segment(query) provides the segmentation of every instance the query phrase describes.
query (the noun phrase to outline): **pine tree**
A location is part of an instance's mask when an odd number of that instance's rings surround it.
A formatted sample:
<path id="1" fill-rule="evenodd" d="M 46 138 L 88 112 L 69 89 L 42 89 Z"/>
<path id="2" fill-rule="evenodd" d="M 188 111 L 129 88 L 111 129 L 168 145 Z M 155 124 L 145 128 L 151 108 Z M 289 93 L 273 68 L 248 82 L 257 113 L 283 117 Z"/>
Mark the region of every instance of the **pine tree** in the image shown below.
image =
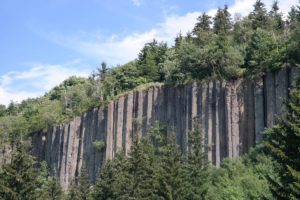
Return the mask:
<path id="1" fill-rule="evenodd" d="M 279 124 L 269 129 L 265 132 L 265 137 L 264 142 L 266 149 L 266 153 L 270 154 L 280 165 L 278 170 L 279 170 L 280 180 L 275 180 L 270 177 L 268 177 L 273 187 L 273 192 L 278 199 L 300 199 L 300 156 L 299 158 L 300 150 L 300 85 L 295 90 L 290 91 L 290 95 L 289 100 L 287 104 L 286 120 L 279 119 Z"/>
<path id="2" fill-rule="evenodd" d="M 288 14 L 288 18 L 287 22 L 289 30 L 294 30 L 297 25 L 297 22 L 300 21 L 299 19 L 298 21 L 298 17 L 300 17 L 300 15 L 298 16 L 296 7 L 294 6 L 292 6 L 291 9 Z"/>
<path id="3" fill-rule="evenodd" d="M 300 51 L 300 5 L 299 5 L 295 7 L 294 7 L 289 14 L 289 21 L 290 31 L 290 36 L 288 42 L 287 49 L 287 53 L 289 61 L 292 65 L 296 65 L 300 64 L 300 55 L 299 57 Z"/>
<path id="4" fill-rule="evenodd" d="M 228 10 L 228 6 L 226 4 L 223 9 L 219 8 L 218 9 L 216 14 L 214 18 L 214 24 L 213 29 L 216 34 L 222 34 L 227 35 L 231 29 L 232 27 L 231 16 Z"/>
<path id="5" fill-rule="evenodd" d="M 211 29 L 210 26 L 212 22 L 211 21 L 211 17 L 204 12 L 204 13 L 197 18 L 197 23 L 196 23 L 192 33 L 195 35 L 198 35 L 196 34 L 202 31 L 209 31 Z"/>
<path id="6" fill-rule="evenodd" d="M 263 29 L 267 28 L 268 20 L 267 15 L 267 11 L 265 7 L 265 5 L 261 0 L 257 0 L 254 5 L 254 10 L 250 13 L 249 17 L 252 21 L 252 27 L 255 31 L 257 28 L 261 28 Z"/>
<path id="7" fill-rule="evenodd" d="M 59 183 L 59 181 L 57 177 L 51 177 L 49 171 L 47 164 L 44 160 L 43 162 L 40 163 L 40 167 L 39 168 L 41 172 L 37 177 L 40 186 L 38 186 L 36 190 L 36 195 L 35 199 L 38 200 L 60 200 L 64 199 L 64 193 Z"/>
<path id="8" fill-rule="evenodd" d="M 128 159 L 129 163 L 129 169 L 128 167 L 129 172 L 132 177 L 132 189 L 130 192 L 128 199 L 143 199 L 156 200 L 163 199 L 162 195 L 159 192 L 160 187 L 159 180 L 159 166 L 156 161 L 155 152 L 154 146 L 150 144 L 148 139 L 142 139 L 139 143 L 139 138 L 136 136 L 134 140 L 132 149 Z"/>
<path id="9" fill-rule="evenodd" d="M 58 178 L 52 177 L 48 177 L 47 182 L 43 186 L 41 192 L 41 196 L 38 197 L 37 200 L 61 200 L 65 199 L 65 196 L 63 191 L 57 179 Z"/>
<path id="10" fill-rule="evenodd" d="M 275 31 L 282 32 L 284 29 L 284 22 L 282 18 L 282 14 L 279 12 L 278 1 L 275 1 L 272 6 L 272 8 L 270 12 L 269 11 L 269 15 L 271 19 L 271 26 L 272 30 L 277 30 Z"/>
<path id="11" fill-rule="evenodd" d="M 275 67 L 276 65 L 274 63 L 274 58 L 278 59 L 279 57 L 277 49 L 277 46 L 271 34 L 267 31 L 259 28 L 251 35 L 250 41 L 246 49 L 245 64 L 246 67 L 248 71 L 252 74 L 256 74 L 268 71 L 270 67 Z"/>
<path id="12" fill-rule="evenodd" d="M 197 123 L 197 119 L 194 124 L 194 129 L 189 133 L 187 158 L 184 168 L 184 172 L 182 173 L 183 177 L 183 183 L 181 188 L 180 195 L 183 199 L 188 199 L 193 200 L 200 199 L 204 199 L 208 189 L 209 179 L 208 181 L 209 173 L 209 162 L 207 157 L 207 153 L 205 151 L 206 147 L 204 146 L 203 135 L 198 122 Z"/>
<path id="13" fill-rule="evenodd" d="M 79 176 L 74 179 L 76 180 L 72 183 L 71 188 L 68 195 L 68 199 L 73 200 L 89 200 L 92 198 L 91 195 L 92 194 L 90 181 L 89 180 L 87 170 L 85 166 L 86 165 L 84 165 L 81 170 L 81 172 Z"/>
<path id="14" fill-rule="evenodd" d="M 12 156 L 11 163 L 3 166 L 0 175 L 1 184 L 0 189 L 0 195 L 3 199 L 20 200 L 30 200 L 35 199 L 36 195 L 36 190 L 40 185 L 37 178 L 40 172 L 36 167 L 37 163 L 31 156 L 27 154 L 26 149 L 24 145 L 19 142 L 15 151 Z"/>
<path id="15" fill-rule="evenodd" d="M 181 174 L 182 172 L 183 174 L 183 168 L 182 155 L 180 151 L 179 147 L 175 142 L 175 137 L 172 133 L 171 135 L 165 137 L 166 141 L 166 143 L 162 148 L 162 154 L 160 157 L 160 192 L 165 200 L 171 200 L 182 199 L 180 195 L 180 191 L 182 190 L 183 180 Z"/>
<path id="16" fill-rule="evenodd" d="M 163 81 L 164 79 L 164 75 L 162 69 L 160 68 L 160 64 L 164 62 L 166 52 L 168 48 L 166 43 L 158 43 L 155 39 L 151 42 L 146 44 L 141 51 L 138 56 L 137 63 L 138 68 L 140 72 L 140 75 L 145 78 L 149 81 Z"/>
<path id="17" fill-rule="evenodd" d="M 114 159 L 106 162 L 101 168 L 100 173 L 95 185 L 93 195 L 94 199 L 101 200 L 128 199 L 129 195 L 132 191 L 132 178 L 129 173 L 128 168 L 128 162 L 123 153 L 119 151 L 116 155 Z"/>

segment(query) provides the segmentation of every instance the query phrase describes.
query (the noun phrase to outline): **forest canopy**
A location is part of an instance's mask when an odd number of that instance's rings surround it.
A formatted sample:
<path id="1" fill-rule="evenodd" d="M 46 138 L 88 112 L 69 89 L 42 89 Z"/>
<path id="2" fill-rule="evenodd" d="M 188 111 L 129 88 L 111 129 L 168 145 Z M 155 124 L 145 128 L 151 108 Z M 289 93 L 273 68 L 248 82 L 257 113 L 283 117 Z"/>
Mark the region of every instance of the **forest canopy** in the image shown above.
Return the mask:
<path id="1" fill-rule="evenodd" d="M 165 42 L 154 39 L 143 47 L 136 59 L 123 65 L 109 67 L 104 61 L 88 78 L 70 77 L 41 97 L 25 100 L 20 103 L 11 102 L 8 106 L 0 105 L 0 145 L 13 144 L 17 146 L 10 163 L 0 167 L 0 199 L 152 199 L 300 199 L 300 120 L 300 87 L 290 91 L 290 99 L 287 103 L 288 112 L 286 120 L 278 120 L 279 124 L 266 130 L 262 143 L 256 146 L 249 154 L 235 160 L 224 160 L 218 169 L 211 166 L 203 149 L 202 133 L 199 127 L 189 133 L 189 152 L 180 152 L 172 134 L 166 132 L 163 126 L 158 123 L 152 126 L 145 138 L 136 137 L 129 157 L 120 152 L 114 160 L 106 162 L 101 168 L 95 186 L 90 184 L 84 168 L 82 169 L 81 176 L 75 179 L 67 196 L 64 194 L 55 178 L 50 176 L 45 163 L 39 163 L 31 156 L 27 154 L 28 149 L 20 141 L 56 123 L 66 122 L 73 117 L 95 107 L 104 106 L 110 101 L 125 93 L 138 87 L 146 87 L 158 83 L 173 87 L 178 87 L 196 81 L 218 79 L 235 80 L 242 77 L 254 77 L 285 68 L 299 66 L 300 62 L 300 5 L 292 7 L 287 17 L 283 17 L 276 0 L 270 9 L 260 0 L 256 0 L 252 12 L 243 17 L 230 13 L 227 5 L 218 9 L 214 17 L 204 13 L 199 16 L 193 30 L 185 35 L 179 33 L 174 40 L 174 45 L 168 46 Z M 103 149 L 106 144 L 102 141 L 94 141 L 93 146 L 99 150 Z"/>

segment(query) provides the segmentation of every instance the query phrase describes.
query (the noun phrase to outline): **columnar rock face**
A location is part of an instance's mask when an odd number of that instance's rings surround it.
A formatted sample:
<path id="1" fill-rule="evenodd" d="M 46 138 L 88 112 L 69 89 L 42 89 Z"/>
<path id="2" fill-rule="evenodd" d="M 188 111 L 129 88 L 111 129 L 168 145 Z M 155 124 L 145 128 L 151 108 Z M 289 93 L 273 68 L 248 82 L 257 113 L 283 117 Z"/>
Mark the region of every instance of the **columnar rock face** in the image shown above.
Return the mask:
<path id="1" fill-rule="evenodd" d="M 183 151 L 187 151 L 188 132 L 194 128 L 194 122 L 199 123 L 202 128 L 208 148 L 208 156 L 214 165 L 219 166 L 222 159 L 226 157 L 233 158 L 247 152 L 255 143 L 261 139 L 261 132 L 265 127 L 269 127 L 276 122 L 276 115 L 284 116 L 284 101 L 288 96 L 288 88 L 295 86 L 300 75 L 299 68 L 293 68 L 270 73 L 263 77 L 252 79 L 240 79 L 233 81 L 216 80 L 205 83 L 188 85 L 183 87 L 171 88 L 160 86 L 154 86 L 142 91 L 132 91 L 116 100 L 109 103 L 107 107 L 93 109 L 79 117 L 75 117 L 70 123 L 53 126 L 33 137 L 33 154 L 48 163 L 54 175 L 58 176 L 63 189 L 67 189 L 74 177 L 79 175 L 83 165 L 87 168 L 91 181 L 95 181 L 98 170 L 105 160 L 113 158 L 117 152 L 123 149 L 126 155 L 130 150 L 134 132 L 142 137 L 156 120 L 167 126 L 168 130 L 175 133 L 177 142 Z M 94 146 L 95 141 L 105 141 L 105 149 L 98 149 Z"/>

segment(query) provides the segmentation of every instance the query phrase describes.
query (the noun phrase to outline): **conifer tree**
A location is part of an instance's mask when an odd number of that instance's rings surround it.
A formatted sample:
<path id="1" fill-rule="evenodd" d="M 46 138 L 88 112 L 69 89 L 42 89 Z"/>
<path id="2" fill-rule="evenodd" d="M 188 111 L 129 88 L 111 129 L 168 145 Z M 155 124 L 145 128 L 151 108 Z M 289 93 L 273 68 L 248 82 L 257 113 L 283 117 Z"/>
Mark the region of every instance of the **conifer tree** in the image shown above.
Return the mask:
<path id="1" fill-rule="evenodd" d="M 73 200 L 91 200 L 92 196 L 91 198 L 92 191 L 91 193 L 91 185 L 88 176 L 87 170 L 84 164 L 81 170 L 81 171 L 81 172 L 79 176 L 74 179 L 76 180 L 72 183 L 71 188 L 68 195 L 68 199 Z"/>
<path id="2" fill-rule="evenodd" d="M 37 178 L 40 172 L 36 167 L 37 163 L 31 156 L 27 154 L 26 149 L 24 145 L 18 142 L 17 147 L 15 151 L 12 156 L 11 163 L 3 166 L 0 175 L 1 184 L 0 189 L 0 195 L 3 199 L 20 200 L 30 200 L 35 199 L 36 195 L 36 189 L 40 186 Z"/>
<path id="3" fill-rule="evenodd" d="M 182 191 L 181 187 L 183 186 L 183 180 L 181 174 L 182 172 L 183 174 L 183 168 L 182 155 L 178 146 L 175 141 L 175 136 L 172 134 L 165 137 L 166 141 L 166 143 L 162 148 L 162 154 L 160 160 L 160 166 L 161 164 L 160 171 L 160 190 L 162 195 L 164 199 L 169 200 L 171 200 L 182 199 L 180 195 L 180 191 Z"/>
<path id="4" fill-rule="evenodd" d="M 299 158 L 300 150 L 300 86 L 290 92 L 290 97 L 287 106 L 286 120 L 282 119 L 279 119 L 279 124 L 269 129 L 265 132 L 265 141 L 266 153 L 268 153 L 280 164 L 278 167 L 280 179 L 275 181 L 271 176 L 269 179 L 273 187 L 273 192 L 278 199 L 300 199 L 300 156 Z"/>
<path id="5" fill-rule="evenodd" d="M 128 167 L 129 172 L 132 177 L 132 189 L 129 195 L 129 199 L 143 199 L 156 200 L 163 199 L 162 195 L 159 192 L 160 187 L 159 180 L 159 166 L 156 160 L 154 147 L 150 144 L 148 139 L 141 139 L 140 143 L 137 135 L 134 140 L 132 149 L 128 159 L 129 163 L 129 169 Z"/>
<path id="6" fill-rule="evenodd" d="M 282 14 L 279 11 L 278 1 L 275 1 L 272 6 L 270 13 L 269 11 L 269 15 L 271 18 L 271 26 L 272 24 L 271 28 L 277 31 L 282 32 L 284 29 L 284 22 L 282 18 Z"/>
<path id="7" fill-rule="evenodd" d="M 58 178 L 52 177 L 48 177 L 46 182 L 45 183 L 42 187 L 41 190 L 41 195 L 36 199 L 39 200 L 61 200 L 65 199 L 65 196 L 63 191 L 57 179 Z"/>
<path id="8" fill-rule="evenodd" d="M 287 50 L 287 54 L 289 61 L 292 65 L 293 66 L 300 64 L 300 55 L 299 57 L 300 51 L 300 5 L 299 5 L 291 9 L 289 16 L 290 20 L 289 24 L 291 32 L 290 33 L 290 37 L 288 41 Z"/>
<path id="9" fill-rule="evenodd" d="M 206 194 L 208 190 L 208 186 L 209 180 L 208 181 L 209 173 L 209 162 L 207 157 L 207 153 L 205 151 L 206 147 L 204 145 L 203 136 L 198 120 L 195 120 L 194 130 L 189 133 L 188 142 L 188 151 L 186 157 L 186 162 L 184 168 L 184 172 L 182 173 L 183 177 L 183 183 L 181 188 L 180 195 L 183 199 L 188 199 L 193 200 L 200 199 L 204 199 Z"/>
<path id="10" fill-rule="evenodd" d="M 102 167 L 98 178 L 94 187 L 93 194 L 94 199 L 101 200 L 108 200 L 121 199 L 126 200 L 124 199 L 129 199 L 129 195 L 132 191 L 132 178 L 129 173 L 128 168 L 128 162 L 125 157 L 123 151 L 116 154 L 114 159 L 106 162 Z"/>
<path id="11" fill-rule="evenodd" d="M 204 13 L 197 18 L 197 23 L 196 23 L 192 33 L 196 35 L 201 31 L 209 31 L 211 29 L 210 26 L 212 22 L 211 21 L 211 17 L 204 12 Z"/>
<path id="12" fill-rule="evenodd" d="M 40 172 L 38 176 L 37 177 L 39 185 L 37 187 L 36 191 L 36 195 L 35 199 L 38 200 L 63 200 L 65 196 L 64 197 L 64 193 L 59 183 L 59 181 L 57 177 L 51 177 L 50 174 L 47 164 L 45 161 L 42 161 L 39 166 Z"/>
<path id="13" fill-rule="evenodd" d="M 213 29 L 216 34 L 221 34 L 225 35 L 228 34 L 232 27 L 231 16 L 228 10 L 228 6 L 226 4 L 223 9 L 219 8 L 218 9 L 216 14 L 214 18 L 214 24 Z"/>
<path id="14" fill-rule="evenodd" d="M 261 0 L 257 0 L 254 5 L 253 4 L 254 10 L 250 13 L 249 17 L 252 21 L 252 27 L 255 31 L 257 28 L 261 28 L 263 29 L 267 28 L 267 24 L 268 20 L 267 15 L 267 11 L 265 7 L 265 5 Z"/>

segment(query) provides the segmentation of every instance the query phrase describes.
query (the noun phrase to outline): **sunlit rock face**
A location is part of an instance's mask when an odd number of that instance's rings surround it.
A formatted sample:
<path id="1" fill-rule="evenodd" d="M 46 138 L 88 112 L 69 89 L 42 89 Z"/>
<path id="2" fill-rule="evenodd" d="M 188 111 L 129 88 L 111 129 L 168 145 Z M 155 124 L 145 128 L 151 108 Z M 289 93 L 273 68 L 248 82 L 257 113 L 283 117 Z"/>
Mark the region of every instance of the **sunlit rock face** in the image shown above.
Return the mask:
<path id="1" fill-rule="evenodd" d="M 187 140 L 188 132 L 193 129 L 193 119 L 197 118 L 203 130 L 206 144 L 210 146 L 208 153 L 208 157 L 214 165 L 219 166 L 222 159 L 226 157 L 233 158 L 245 153 L 261 138 L 261 132 L 265 127 L 269 127 L 276 122 L 276 115 L 284 116 L 284 102 L 288 96 L 288 90 L 296 85 L 300 75 L 298 67 L 269 73 L 263 77 L 252 79 L 240 79 L 232 81 L 217 80 L 204 83 L 196 83 L 182 87 L 170 88 L 163 86 L 154 86 L 142 91 L 133 91 L 109 103 L 107 107 L 94 109 L 80 116 L 73 119 L 70 123 L 53 126 L 33 137 L 33 154 L 48 163 L 53 175 L 58 176 L 62 187 L 66 190 L 75 176 L 79 175 L 83 163 L 88 171 L 91 181 L 95 181 L 99 167 L 108 159 L 112 159 L 117 151 L 123 149 L 127 155 L 131 148 L 133 132 L 143 136 L 155 121 L 165 124 L 169 130 L 176 134 L 176 140 L 183 152 L 187 150 Z M 94 147 L 94 141 L 105 141 L 105 148 L 101 150 Z"/>

